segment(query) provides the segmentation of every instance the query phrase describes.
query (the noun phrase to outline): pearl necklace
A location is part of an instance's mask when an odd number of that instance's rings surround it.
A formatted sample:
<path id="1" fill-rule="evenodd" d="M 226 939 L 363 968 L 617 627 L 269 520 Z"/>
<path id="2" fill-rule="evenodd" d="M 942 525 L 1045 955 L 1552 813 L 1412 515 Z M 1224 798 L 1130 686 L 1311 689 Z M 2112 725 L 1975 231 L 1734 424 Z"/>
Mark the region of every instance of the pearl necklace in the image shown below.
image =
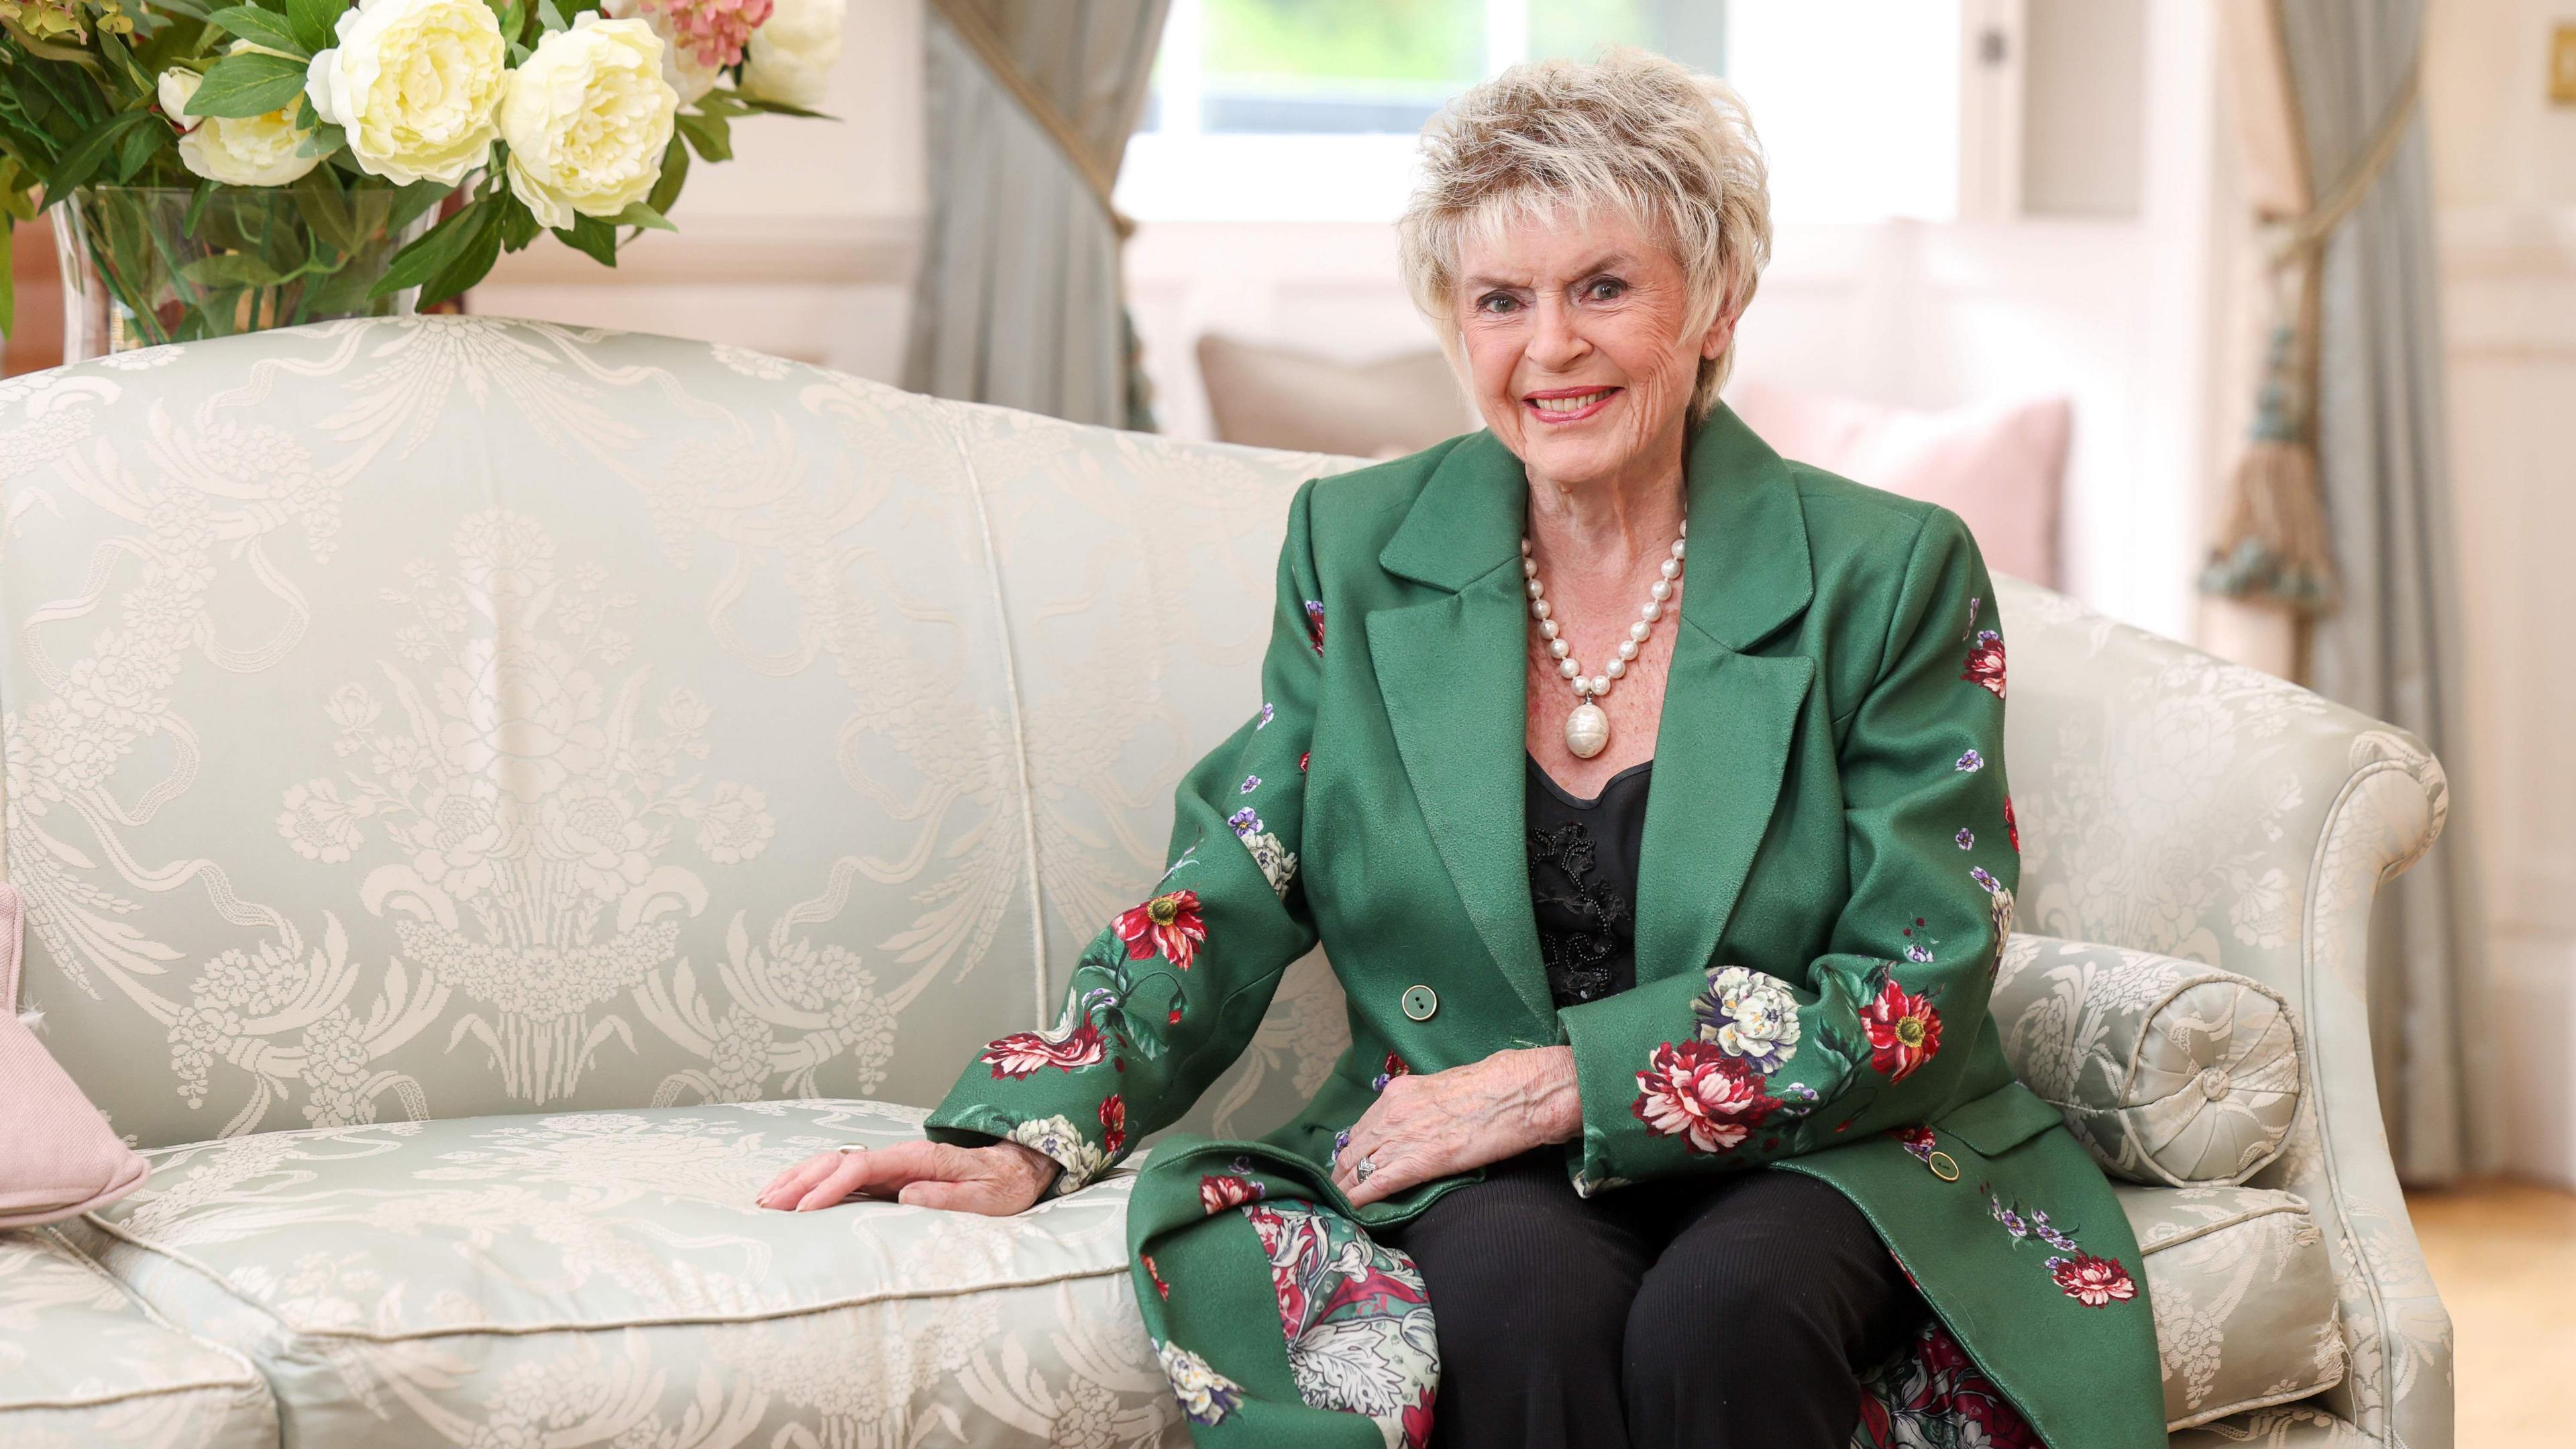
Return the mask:
<path id="1" fill-rule="evenodd" d="M 1552 617 L 1527 534 L 1521 539 L 1522 563 L 1531 615 L 1562 677 L 1569 681 L 1579 701 L 1565 722 L 1566 747 L 1579 758 L 1590 759 L 1607 747 L 1610 730 L 1608 717 L 1594 700 L 1605 697 L 1613 682 L 1622 678 L 1659 619 L 1679 577 L 1685 553 L 1687 525 L 1685 520 L 1655 583 L 1637 621 L 1629 625 L 1628 638 L 1619 643 L 1616 654 L 1600 674 L 1586 675 Z"/>

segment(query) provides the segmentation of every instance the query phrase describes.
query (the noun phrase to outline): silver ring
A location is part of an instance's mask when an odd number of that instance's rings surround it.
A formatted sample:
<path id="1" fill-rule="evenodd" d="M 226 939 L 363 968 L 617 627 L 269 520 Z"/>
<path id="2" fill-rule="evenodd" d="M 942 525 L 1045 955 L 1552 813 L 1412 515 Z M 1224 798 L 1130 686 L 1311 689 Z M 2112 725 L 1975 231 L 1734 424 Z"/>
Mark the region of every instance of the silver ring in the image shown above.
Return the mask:
<path id="1" fill-rule="evenodd" d="M 833 1149 L 836 1153 L 845 1155 L 870 1151 L 868 1144 L 861 1143 L 840 1144 Z"/>
<path id="2" fill-rule="evenodd" d="M 1374 1160 L 1372 1156 L 1362 1158 L 1356 1165 L 1354 1169 L 1354 1181 L 1359 1182 L 1364 1182 L 1374 1170 Z"/>

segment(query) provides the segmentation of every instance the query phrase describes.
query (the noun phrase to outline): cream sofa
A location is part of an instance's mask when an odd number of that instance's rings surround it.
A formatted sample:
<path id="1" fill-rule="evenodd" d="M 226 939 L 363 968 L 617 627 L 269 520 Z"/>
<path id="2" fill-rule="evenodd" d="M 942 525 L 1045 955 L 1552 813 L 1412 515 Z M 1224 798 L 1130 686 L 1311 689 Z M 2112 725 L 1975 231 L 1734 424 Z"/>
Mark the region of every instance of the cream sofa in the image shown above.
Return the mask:
<path id="1" fill-rule="evenodd" d="M 1337 460 L 1188 445 L 944 402 L 725 347 L 506 321 L 430 318 L 336 324 L 152 351 L 0 383 L 0 732 L 6 738 L 6 875 L 28 902 L 27 999 L 52 1050 L 156 1168 L 144 1190 L 89 1218 L 0 1236 L 0 1442 L 17 1446 L 763 1446 L 1186 1442 L 1133 1310 L 1122 1254 L 1123 1175 L 1011 1221 L 873 1205 L 808 1216 L 757 1212 L 750 1194 L 780 1166 L 831 1143 L 900 1140 L 985 1038 L 1048 1014 L 1076 948 L 1157 873 L 1172 781 L 1248 709 L 1286 496 Z M 2284 685 L 2007 583 L 2024 930 L 2221 964 L 2275 988 L 2305 1026 L 2296 1132 L 2286 1152 L 2241 1187 L 2127 1190 L 2144 1237 L 2177 1424 L 2177 1443 L 2449 1445 L 2449 1338 L 2383 1147 L 2360 977 L 2372 893 L 2438 833 L 2442 773 L 2414 740 Z M 1197 1112 L 1202 1129 L 1262 1131 L 1319 1081 L 1344 1039 L 1337 990 L 1318 960 L 1294 969 L 1254 1048 Z"/>

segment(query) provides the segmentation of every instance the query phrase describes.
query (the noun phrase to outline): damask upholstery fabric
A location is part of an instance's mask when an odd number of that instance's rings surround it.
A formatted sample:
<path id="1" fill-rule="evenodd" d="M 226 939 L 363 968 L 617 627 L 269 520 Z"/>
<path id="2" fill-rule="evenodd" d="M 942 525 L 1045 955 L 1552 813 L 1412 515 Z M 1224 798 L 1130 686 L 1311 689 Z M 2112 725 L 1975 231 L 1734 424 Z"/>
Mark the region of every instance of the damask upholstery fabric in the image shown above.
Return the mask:
<path id="1" fill-rule="evenodd" d="M 28 897 L 27 1004 L 47 1011 L 44 1042 L 123 1132 L 146 1146 L 242 1139 L 156 1155 L 165 1177 L 232 1151 L 353 1153 L 507 1114 L 758 1117 L 763 1098 L 933 1100 L 993 1034 L 1051 1021 L 1076 950 L 1159 871 L 1174 784 L 1250 707 L 1287 501 L 1300 480 L 1351 461 L 1179 443 L 916 397 L 798 364 L 704 344 L 484 318 L 344 322 L 150 351 L 0 383 L 0 699 L 7 876 Z M 2363 978 L 2373 896 L 2439 834 L 2448 797 L 2440 766 L 2412 736 L 2007 579 L 1998 583 L 2016 657 L 2006 729 L 2022 848 L 2021 924 L 2043 934 L 2210 964 L 2279 991 L 2303 1030 L 2300 1100 L 2285 1150 L 2244 1185 L 2304 1199 L 2332 1268 L 2344 1381 L 2300 1404 L 2227 1416 L 2182 1443 L 2449 1445 L 2449 1328 L 2409 1229 L 2377 1110 Z M 405 1421 L 432 1443 L 591 1427 L 604 1445 L 629 1405 L 640 1442 L 696 1405 L 707 1340 L 676 1325 L 410 1337 L 424 1378 L 342 1378 L 330 1362 L 274 1361 L 374 1429 Z M 1197 1131 L 1251 1137 L 1289 1117 L 1347 1041 L 1341 995 L 1320 955 L 1291 967 L 1253 1046 L 1189 1119 Z M 209 1343 L 263 1342 L 274 1320 L 187 1265 L 94 1228 L 63 1226 Z M 1002 1443 L 1072 1422 L 1072 1358 L 1001 1343 L 966 1402 L 1021 1405 Z M 586 1314 L 627 1288 L 604 1266 L 529 1287 Z M 399 1333 L 482 1308 L 483 1282 L 462 1302 L 404 1294 Z M 500 1178 L 469 1185 L 507 1212 L 576 1187 Z M 638 1224 L 605 1246 L 688 1263 L 698 1251 Z M 753 1390 L 719 1381 L 694 1424 L 735 1424 Z M 694 1444 L 770 1444 L 771 1408 Z M 1093 1439 L 1119 1445 L 1148 1432 L 1114 1413 Z M 330 1272 L 308 1291 L 378 1308 Z M 1124 1405 L 1127 1391 L 1106 1362 L 1083 1372 Z M 307 1290 L 286 1263 L 269 1303 Z"/>
<path id="2" fill-rule="evenodd" d="M 2129 1181 L 2179 1186 L 2239 1183 L 2279 1156 L 2288 1142 L 2300 1096 L 2297 1032 L 2282 994 L 2243 976 L 2149 952 L 2016 934 L 2002 959 L 1991 1005 L 2018 1078 L 2065 1115 L 2070 1128 L 2109 1173 Z"/>
<path id="3" fill-rule="evenodd" d="M 2244 1185 L 2293 1193 L 2306 1201 L 2331 1257 L 2347 1368 L 2342 1382 L 2301 1406 L 2228 1417 L 2179 1443 L 2447 1445 L 2452 1441 L 2450 1328 L 2409 1223 L 2378 1110 L 2365 979 L 2372 902 L 2383 883 L 2411 865 L 2440 833 L 2447 812 L 2448 782 L 2422 741 L 2277 679 L 2111 621 L 2064 597 L 2005 580 L 1998 598 L 2019 652 L 2006 733 L 2024 849 L 2019 923 L 2035 933 L 2206 962 L 2279 990 L 2301 1026 L 2302 1098 L 2286 1150 Z"/>
<path id="4" fill-rule="evenodd" d="M 0 1232 L 0 1444 L 20 1449 L 273 1449 L 278 1440 L 278 1422 L 267 1384 L 249 1361 L 213 1343 L 191 1338 L 160 1320 L 123 1286 L 51 1228 Z"/>
<path id="5" fill-rule="evenodd" d="M 2199 1186 L 2177 1190 L 2145 1187 L 2117 1188 L 2123 1211 L 2140 1241 L 2157 1326 L 2169 1428 L 2187 1428 L 2248 1410 L 2306 1398 L 2340 1382 L 2345 1368 L 2343 1342 L 2334 1327 L 2332 1261 L 2305 1202 L 2291 1193 L 2228 1186 Z"/>
<path id="6" fill-rule="evenodd" d="M 414 318 L 155 350 L 1 383 L 0 734 L 7 738 L 7 875 L 28 900 L 27 1005 L 47 1012 L 46 1043 L 118 1130 L 148 1147 L 276 1127 L 810 1095 L 932 1101 L 997 1024 L 1056 1001 L 1072 949 L 1158 864 L 1173 778 L 1233 724 L 1288 494 L 1321 460 L 1197 448 L 936 401 L 735 349 L 476 319 Z M 1210 1107 L 1225 1122 L 1278 1075 L 1274 1043 Z"/>
<path id="7" fill-rule="evenodd" d="M 920 1110 L 873 1103 L 813 1101 L 435 1121 L 262 1134 L 158 1152 L 152 1182 L 88 1224 L 102 1259 L 168 1318 L 252 1361 L 275 1386 L 288 1443 L 387 1448 L 551 1444 L 913 1444 L 927 1434 L 974 1443 L 1129 1446 L 1187 1442 L 1131 1298 L 1122 1231 L 1130 1174 L 1006 1220 L 871 1202 L 819 1214 L 774 1213 L 753 1204 L 758 1187 L 786 1165 L 841 1143 L 886 1145 L 919 1137 Z"/>

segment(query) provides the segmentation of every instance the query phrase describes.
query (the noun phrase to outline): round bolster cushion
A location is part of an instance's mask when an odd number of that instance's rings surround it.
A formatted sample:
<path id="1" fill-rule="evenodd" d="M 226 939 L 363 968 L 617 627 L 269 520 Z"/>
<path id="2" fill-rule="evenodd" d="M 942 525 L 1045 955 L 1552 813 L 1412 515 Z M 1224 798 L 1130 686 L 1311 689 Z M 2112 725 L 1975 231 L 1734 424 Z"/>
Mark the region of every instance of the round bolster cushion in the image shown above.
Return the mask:
<path id="1" fill-rule="evenodd" d="M 2015 933 L 2003 953 L 1989 1006 L 2016 1074 L 2032 1091 L 2059 1109 L 2075 1135 L 2113 1177 L 2146 1185 L 2240 1185 L 2283 1152 L 2296 1117 L 2303 1080 L 2297 1023 L 2285 997 L 2261 982 L 2202 963 L 2118 947 Z"/>

